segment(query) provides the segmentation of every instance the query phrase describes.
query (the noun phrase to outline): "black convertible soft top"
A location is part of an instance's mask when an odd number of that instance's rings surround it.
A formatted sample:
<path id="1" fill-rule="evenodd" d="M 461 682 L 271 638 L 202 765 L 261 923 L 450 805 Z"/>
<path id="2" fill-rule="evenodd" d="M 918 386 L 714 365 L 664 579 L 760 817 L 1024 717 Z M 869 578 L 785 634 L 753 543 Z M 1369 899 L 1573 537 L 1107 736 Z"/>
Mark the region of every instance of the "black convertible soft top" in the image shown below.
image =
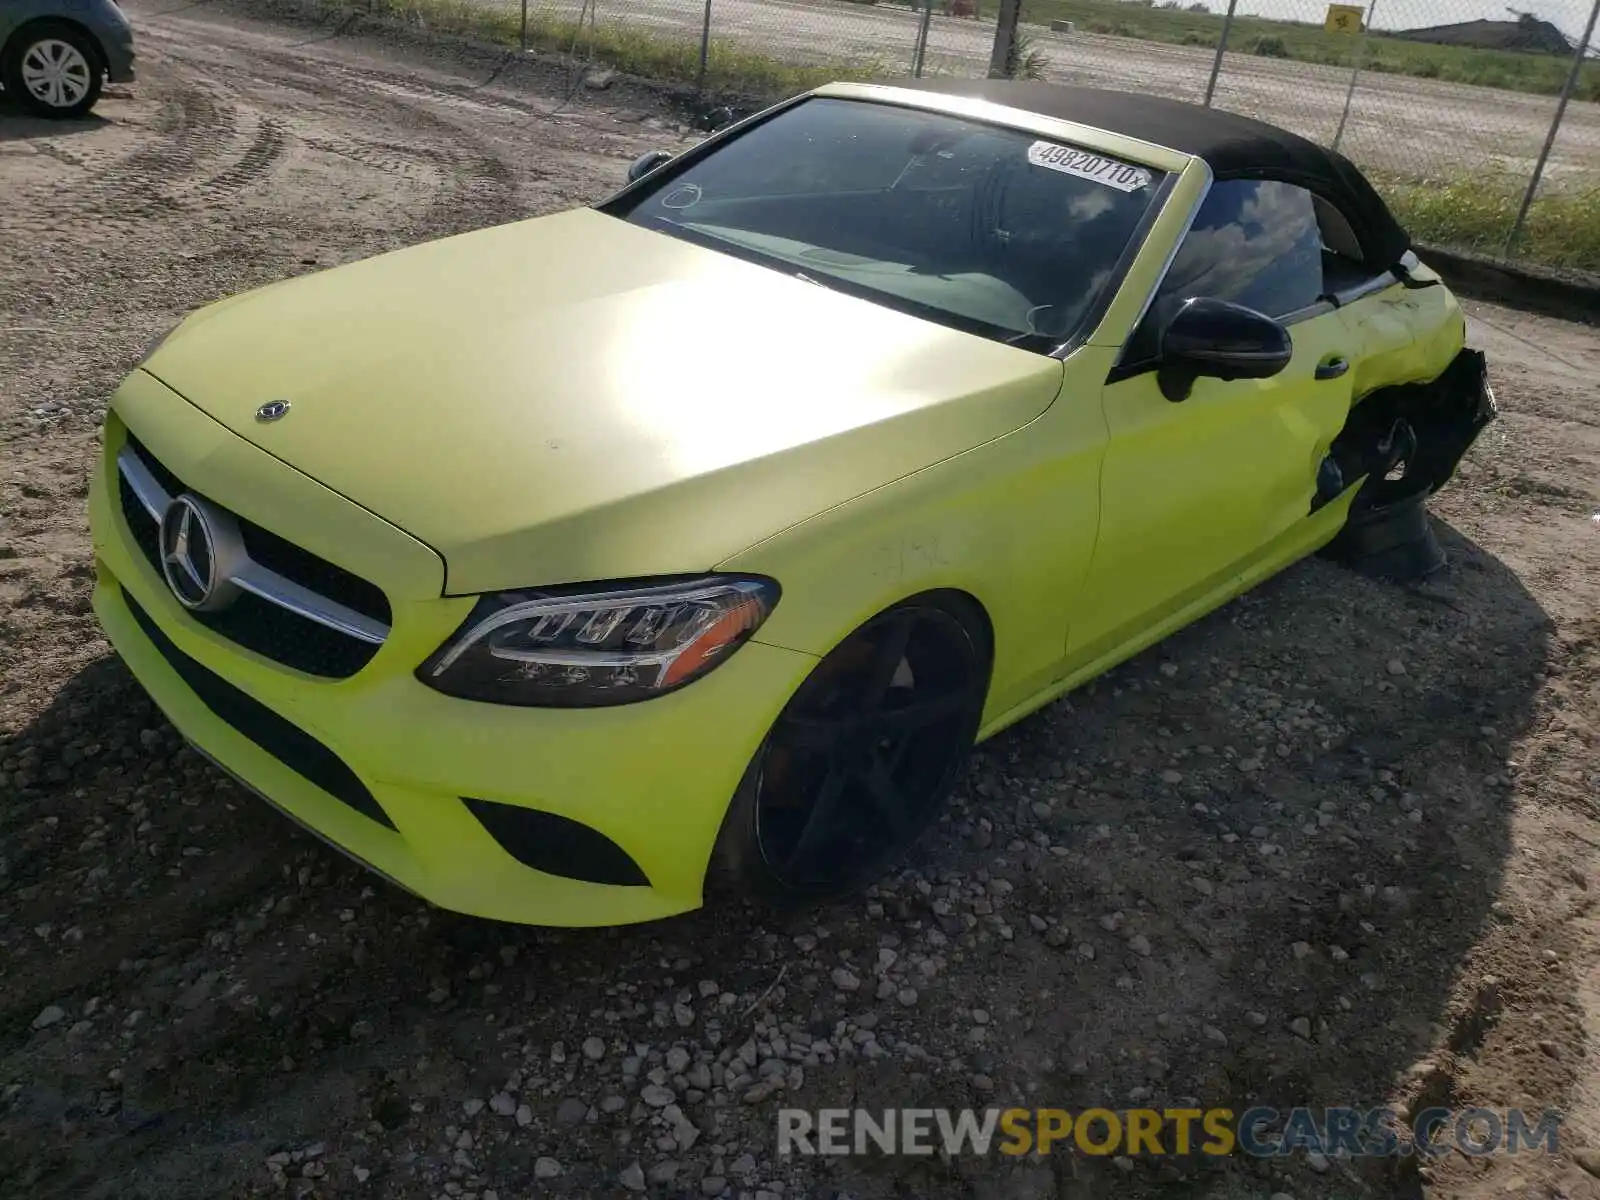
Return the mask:
<path id="1" fill-rule="evenodd" d="M 1295 184 L 1327 199 L 1347 218 L 1360 245 L 1366 265 L 1378 271 L 1395 267 L 1412 243 L 1367 178 L 1343 155 L 1281 128 L 1248 117 L 1191 103 L 1134 93 L 1059 84 L 992 79 L 939 79 L 896 81 L 895 86 L 981 100 L 1098 128 L 1199 157 L 1208 163 L 1217 179 L 1266 179 Z"/>

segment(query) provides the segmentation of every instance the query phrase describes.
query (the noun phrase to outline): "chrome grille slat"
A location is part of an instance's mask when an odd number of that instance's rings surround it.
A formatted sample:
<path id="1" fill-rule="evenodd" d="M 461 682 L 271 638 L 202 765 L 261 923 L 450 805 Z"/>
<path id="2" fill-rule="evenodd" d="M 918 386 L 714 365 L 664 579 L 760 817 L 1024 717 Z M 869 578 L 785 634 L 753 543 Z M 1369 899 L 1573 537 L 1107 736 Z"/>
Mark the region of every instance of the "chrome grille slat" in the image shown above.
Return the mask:
<path id="1" fill-rule="evenodd" d="M 230 581 L 246 592 L 312 622 L 368 644 L 381 645 L 388 637 L 390 626 L 309 589 L 247 558 L 229 575 Z M 118 471 L 150 518 L 158 523 L 172 498 L 132 447 L 126 444 L 117 454 Z"/>
<path id="2" fill-rule="evenodd" d="M 126 479 L 140 503 L 154 520 L 159 523 L 172 498 L 130 446 L 124 446 L 119 453 L 117 462 L 120 474 Z"/>

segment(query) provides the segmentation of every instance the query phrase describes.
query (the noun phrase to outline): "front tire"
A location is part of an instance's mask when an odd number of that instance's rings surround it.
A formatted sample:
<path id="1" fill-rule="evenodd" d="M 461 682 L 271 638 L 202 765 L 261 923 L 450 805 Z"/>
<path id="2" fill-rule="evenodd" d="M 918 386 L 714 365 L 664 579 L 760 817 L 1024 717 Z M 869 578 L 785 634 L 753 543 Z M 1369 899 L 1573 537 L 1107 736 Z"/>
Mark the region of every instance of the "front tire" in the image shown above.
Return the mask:
<path id="1" fill-rule="evenodd" d="M 31 25 L 18 32 L 8 45 L 0 65 L 0 81 L 11 100 L 42 116 L 63 119 L 77 118 L 89 113 L 101 95 L 104 74 L 99 46 L 81 28 L 62 22 L 46 21 Z"/>
<path id="2" fill-rule="evenodd" d="M 725 818 L 708 873 L 708 893 L 738 893 L 779 909 L 803 908 L 838 900 L 870 884 L 905 853 L 939 815 L 969 755 L 980 724 L 989 678 L 989 649 L 982 617 L 962 598 L 936 595 L 910 600 L 868 621 L 823 659 L 790 700 L 750 764 Z"/>

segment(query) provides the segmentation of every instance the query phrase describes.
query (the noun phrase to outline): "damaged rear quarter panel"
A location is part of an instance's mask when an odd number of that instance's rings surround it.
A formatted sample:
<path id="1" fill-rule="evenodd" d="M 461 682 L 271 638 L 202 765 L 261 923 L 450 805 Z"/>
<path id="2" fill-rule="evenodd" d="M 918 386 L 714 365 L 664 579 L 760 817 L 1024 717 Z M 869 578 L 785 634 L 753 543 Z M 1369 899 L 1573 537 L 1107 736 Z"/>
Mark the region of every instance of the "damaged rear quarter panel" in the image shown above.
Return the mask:
<path id="1" fill-rule="evenodd" d="M 1482 355 L 1465 347 L 1465 319 L 1457 300 L 1443 285 L 1418 288 L 1396 286 L 1349 307 L 1343 315 L 1355 341 L 1357 369 L 1352 412 L 1330 450 L 1348 485 L 1371 473 L 1361 492 L 1369 504 L 1419 489 L 1433 493 L 1450 479 L 1458 462 L 1494 414 L 1493 396 L 1488 390 Z M 1384 482 L 1383 474 L 1399 457 L 1405 460 L 1405 482 Z"/>
<path id="2" fill-rule="evenodd" d="M 1445 286 L 1409 288 L 1399 284 L 1361 300 L 1340 311 L 1352 337 L 1355 378 L 1352 383 L 1356 404 L 1378 389 L 1402 384 L 1427 382 L 1441 375 L 1465 345 L 1466 321 L 1458 302 Z"/>

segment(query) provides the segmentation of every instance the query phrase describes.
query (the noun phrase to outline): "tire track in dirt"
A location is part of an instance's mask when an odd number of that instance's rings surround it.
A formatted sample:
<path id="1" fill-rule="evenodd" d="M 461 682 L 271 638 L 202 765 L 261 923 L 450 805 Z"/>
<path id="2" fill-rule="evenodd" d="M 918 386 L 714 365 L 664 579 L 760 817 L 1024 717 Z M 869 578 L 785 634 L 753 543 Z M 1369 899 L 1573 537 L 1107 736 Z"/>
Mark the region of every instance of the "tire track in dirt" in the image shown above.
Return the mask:
<path id="1" fill-rule="evenodd" d="M 470 216 L 474 225 L 494 224 L 523 215 L 517 200 L 517 173 L 474 131 L 433 111 L 433 105 L 460 103 L 460 99 L 444 89 L 397 85 L 379 75 L 332 62 L 316 79 L 312 93 L 324 105 L 333 91 L 350 116 L 374 117 L 387 122 L 398 120 L 408 136 L 404 142 L 366 143 L 365 148 L 332 129 L 324 128 L 324 145 L 365 165 L 380 166 L 372 154 L 373 148 L 394 152 L 402 162 L 408 158 L 429 168 L 441 184 L 440 193 L 416 223 L 427 230 L 462 227 L 462 216 Z M 288 55 L 263 53 L 259 61 L 284 68 L 281 84 L 301 88 L 301 62 Z M 518 116 L 517 110 L 506 105 L 508 113 Z"/>

